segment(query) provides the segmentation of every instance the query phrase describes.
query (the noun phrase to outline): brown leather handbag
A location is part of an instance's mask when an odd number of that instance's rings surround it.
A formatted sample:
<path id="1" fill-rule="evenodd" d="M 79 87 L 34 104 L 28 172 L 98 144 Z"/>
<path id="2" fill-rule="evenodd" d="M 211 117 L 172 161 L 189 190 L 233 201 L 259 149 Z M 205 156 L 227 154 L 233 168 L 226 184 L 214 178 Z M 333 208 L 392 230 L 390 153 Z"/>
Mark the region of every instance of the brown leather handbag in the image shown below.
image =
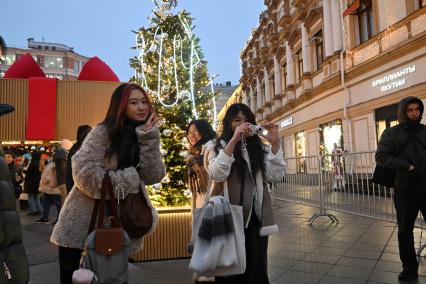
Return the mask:
<path id="1" fill-rule="evenodd" d="M 151 229 L 153 225 L 153 215 L 152 208 L 148 204 L 146 198 L 141 190 L 137 194 L 129 193 L 124 200 L 120 200 L 120 212 L 121 222 L 124 229 L 130 237 L 135 239 L 140 238 L 147 234 Z"/>

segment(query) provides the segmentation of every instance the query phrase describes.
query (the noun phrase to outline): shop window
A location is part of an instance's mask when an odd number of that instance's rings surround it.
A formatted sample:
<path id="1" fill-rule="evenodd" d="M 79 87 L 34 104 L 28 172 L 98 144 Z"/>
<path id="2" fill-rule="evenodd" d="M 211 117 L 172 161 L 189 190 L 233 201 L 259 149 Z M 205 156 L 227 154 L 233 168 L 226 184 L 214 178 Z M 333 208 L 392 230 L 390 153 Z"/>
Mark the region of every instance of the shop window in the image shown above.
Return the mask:
<path id="1" fill-rule="evenodd" d="M 321 155 L 326 155 L 324 159 L 322 159 L 322 166 L 326 169 L 331 169 L 332 163 L 331 155 L 335 149 L 335 145 L 343 152 L 343 139 L 342 122 L 340 119 L 334 121 L 323 124 L 320 125 L 318 131 L 319 131 L 320 141 L 319 149 Z"/>
<path id="2" fill-rule="evenodd" d="M 297 171 L 297 172 L 302 173 L 306 172 L 306 136 L 304 131 L 295 134 L 295 151 L 297 159 L 296 161 Z"/>
<path id="3" fill-rule="evenodd" d="M 372 4 L 372 0 L 360 0 L 359 7 L 355 15 L 355 19 L 354 19 L 357 24 L 357 43 L 360 44 L 370 39 L 375 33 L 374 24 L 375 26 L 373 8 Z"/>
<path id="4" fill-rule="evenodd" d="M 397 104 L 393 104 L 393 105 L 386 106 L 375 110 L 376 132 L 377 142 L 379 141 L 382 134 L 384 130 L 390 127 L 394 126 L 398 124 L 397 115 Z"/>
<path id="5" fill-rule="evenodd" d="M 318 70 L 323 62 L 324 61 L 323 42 L 322 30 L 321 30 L 315 34 L 312 38 L 311 40 L 314 40 L 314 42 L 316 62 L 315 70 Z"/>

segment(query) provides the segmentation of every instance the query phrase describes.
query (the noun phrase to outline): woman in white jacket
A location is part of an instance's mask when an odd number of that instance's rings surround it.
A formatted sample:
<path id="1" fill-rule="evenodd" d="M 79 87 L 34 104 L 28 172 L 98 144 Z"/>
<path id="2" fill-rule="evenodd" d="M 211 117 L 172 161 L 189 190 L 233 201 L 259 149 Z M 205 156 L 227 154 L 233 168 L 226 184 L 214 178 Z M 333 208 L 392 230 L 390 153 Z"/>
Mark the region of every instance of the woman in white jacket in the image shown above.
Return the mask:
<path id="1" fill-rule="evenodd" d="M 212 195 L 223 195 L 223 182 L 227 183 L 231 204 L 242 204 L 245 229 L 246 259 L 247 266 L 244 274 L 225 277 L 216 277 L 216 283 L 254 283 L 258 284 L 269 283 L 267 272 L 267 258 L 268 236 L 278 231 L 278 227 L 275 223 L 272 212 L 271 198 L 269 194 L 267 183 L 281 180 L 284 174 L 284 163 L 283 154 L 279 144 L 278 133 L 278 126 L 273 123 L 266 123 L 261 126 L 268 131 L 263 134 L 264 138 L 270 142 L 270 146 L 263 144 L 259 136 L 250 130 L 250 126 L 256 124 L 254 115 L 247 105 L 241 104 L 234 104 L 228 109 L 222 122 L 223 132 L 217 140 L 206 144 L 205 165 L 212 180 L 216 183 Z"/>

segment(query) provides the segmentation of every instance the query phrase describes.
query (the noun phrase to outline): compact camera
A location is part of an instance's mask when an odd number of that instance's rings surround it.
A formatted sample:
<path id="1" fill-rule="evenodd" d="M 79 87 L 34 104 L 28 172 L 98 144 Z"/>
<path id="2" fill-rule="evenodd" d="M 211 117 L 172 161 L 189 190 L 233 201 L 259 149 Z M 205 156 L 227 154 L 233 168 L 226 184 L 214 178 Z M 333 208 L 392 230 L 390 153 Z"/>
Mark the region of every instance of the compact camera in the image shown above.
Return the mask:
<path id="1" fill-rule="evenodd" d="M 262 136 L 267 134 L 267 130 L 261 126 L 259 125 L 251 125 L 249 126 L 250 130 L 253 134 L 262 135 Z"/>

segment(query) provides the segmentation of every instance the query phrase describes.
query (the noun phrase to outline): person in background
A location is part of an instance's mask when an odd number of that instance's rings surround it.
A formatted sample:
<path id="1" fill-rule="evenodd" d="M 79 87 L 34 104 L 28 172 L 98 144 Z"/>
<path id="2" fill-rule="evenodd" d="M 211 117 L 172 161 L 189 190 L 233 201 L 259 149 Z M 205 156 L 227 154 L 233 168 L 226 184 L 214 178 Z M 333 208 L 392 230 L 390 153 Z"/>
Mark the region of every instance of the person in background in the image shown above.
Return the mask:
<path id="1" fill-rule="evenodd" d="M 68 153 L 66 172 L 66 188 L 68 193 L 69 193 L 74 185 L 74 181 L 72 175 L 72 166 L 71 159 L 80 148 L 84 140 L 89 133 L 92 129 L 92 127 L 88 125 L 82 125 L 78 127 L 77 132 L 77 139 L 76 143 L 72 146 Z"/>
<path id="2" fill-rule="evenodd" d="M 192 195 L 192 208 L 199 208 L 203 206 L 205 197 L 207 190 L 208 175 L 204 167 L 203 161 L 204 157 L 204 150 L 203 145 L 212 139 L 216 138 L 216 134 L 208 121 L 204 119 L 198 119 L 190 122 L 187 128 L 186 133 L 187 138 L 190 145 L 189 150 L 189 154 L 186 160 L 188 182 Z"/>
<path id="3" fill-rule="evenodd" d="M 22 171 L 15 163 L 15 157 L 13 152 L 9 150 L 5 150 L 7 151 L 4 151 L 5 160 L 7 164 L 9 169 L 10 179 L 13 186 L 16 200 L 16 201 L 18 212 L 20 207 L 19 200 L 20 194 L 22 193 L 22 189 L 21 185 L 23 181 L 23 175 Z"/>
<path id="4" fill-rule="evenodd" d="M 426 126 L 421 122 L 424 111 L 424 104 L 418 97 L 408 96 L 401 100 L 398 106 L 397 115 L 399 124 L 386 129 L 380 138 L 375 156 L 377 165 L 396 171 L 394 187 L 394 203 L 396 211 L 398 230 L 398 240 L 400 259 L 402 263 L 402 270 L 398 276 L 398 280 L 403 281 L 412 281 L 418 278 L 418 262 L 414 245 L 414 234 L 413 236 L 414 225 L 419 211 L 421 211 L 425 221 L 426 219 Z"/>
<path id="5" fill-rule="evenodd" d="M 216 277 L 215 283 L 265 284 L 269 283 L 267 267 L 268 236 L 279 231 L 274 219 L 272 209 L 272 203 L 267 183 L 279 181 L 283 178 L 285 164 L 278 136 L 278 126 L 273 123 L 265 123 L 261 126 L 268 131 L 261 134 L 271 145 L 264 144 L 259 136 L 251 131 L 250 126 L 256 125 L 255 116 L 248 106 L 244 104 L 238 103 L 230 106 L 225 115 L 222 123 L 223 129 L 222 133 L 217 139 L 206 144 L 205 159 L 205 166 L 212 180 L 217 184 L 222 184 L 212 189 L 212 195 L 222 195 L 225 181 L 229 190 L 229 199 L 231 204 L 238 205 L 242 204 L 245 228 L 246 270 L 244 274 L 225 277 Z"/>
<path id="6" fill-rule="evenodd" d="M 33 216 L 36 215 L 40 215 L 42 211 L 39 195 L 39 187 L 41 176 L 40 167 L 40 163 L 41 155 L 38 151 L 34 150 L 31 154 L 31 160 L 27 170 L 25 173 L 25 177 L 24 190 L 28 195 L 29 211 L 27 215 Z"/>
<path id="7" fill-rule="evenodd" d="M 208 188 L 208 175 L 204 167 L 204 144 L 213 139 L 216 138 L 216 134 L 209 122 L 204 119 L 198 119 L 190 122 L 186 131 L 186 136 L 190 145 L 189 146 L 189 154 L 186 160 L 188 183 L 192 196 L 192 201 L 191 208 L 199 208 L 203 206 Z M 207 282 L 214 282 L 214 277 L 207 277 L 193 273 L 193 279 L 194 283 Z M 188 244 L 188 249 L 192 254 L 193 247 L 192 242 Z"/>
<path id="8" fill-rule="evenodd" d="M 62 204 L 62 200 L 65 200 L 66 194 L 65 181 L 66 173 L 67 153 L 65 150 L 58 148 L 53 154 L 52 158 L 52 162 L 48 163 L 43 170 L 41 178 L 39 187 L 39 191 L 43 193 L 43 208 L 42 217 L 35 223 L 49 223 L 49 218 L 50 204 L 52 203 L 56 205 L 58 217 L 60 212 Z M 57 221 L 57 217 L 56 220 L 51 225 L 55 225 Z"/>
<path id="9" fill-rule="evenodd" d="M 8 164 L 6 164 L 2 147 L 0 146 L 0 237 L 0 283 L 8 283 L 21 284 L 28 283 L 29 279 L 29 267 L 26 253 L 22 239 L 22 231 L 19 214 L 16 210 L 15 193 L 12 185 L 10 181 Z M 10 105 L 0 103 L 0 116 L 4 115 L 13 111 L 14 107 Z"/>

